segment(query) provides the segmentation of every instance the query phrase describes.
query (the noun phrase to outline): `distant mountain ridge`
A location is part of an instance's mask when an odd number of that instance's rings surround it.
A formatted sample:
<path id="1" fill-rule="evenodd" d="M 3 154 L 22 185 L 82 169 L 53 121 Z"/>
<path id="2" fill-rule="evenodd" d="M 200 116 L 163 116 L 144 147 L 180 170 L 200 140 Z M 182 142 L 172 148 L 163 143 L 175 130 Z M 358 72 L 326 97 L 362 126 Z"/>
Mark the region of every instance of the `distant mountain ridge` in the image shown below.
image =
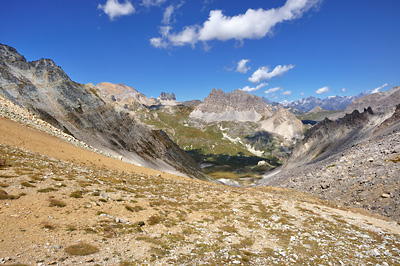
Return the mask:
<path id="1" fill-rule="evenodd" d="M 180 104 L 177 101 L 173 92 L 171 94 L 163 92 L 160 95 L 157 99 L 149 98 L 144 94 L 131 87 L 121 83 L 117 84 L 107 82 L 103 82 L 96 85 L 96 89 L 97 88 L 104 94 L 110 97 L 112 100 L 117 102 L 122 105 L 132 106 L 137 105 L 147 107 L 157 105 L 172 106 Z"/>
<path id="2" fill-rule="evenodd" d="M 157 101 L 153 98 L 149 98 L 144 94 L 139 92 L 135 89 L 131 87 L 121 83 L 117 84 L 107 82 L 103 82 L 96 85 L 96 87 L 103 93 L 110 96 L 114 102 L 116 101 L 123 105 L 125 104 L 130 105 L 137 103 L 145 106 L 149 106 L 157 104 Z"/>
<path id="3" fill-rule="evenodd" d="M 365 97 L 359 98 L 355 100 L 346 108 L 345 113 L 350 113 L 355 110 L 361 111 L 366 108 L 371 107 L 374 112 L 380 113 L 384 113 L 388 111 L 393 111 L 400 102 L 400 86 L 397 86 L 388 91 L 379 92 L 367 95 Z"/>
<path id="4" fill-rule="evenodd" d="M 310 111 L 314 108 L 318 106 L 325 110 L 343 110 L 356 99 L 360 98 L 366 95 L 366 93 L 362 93 L 356 96 L 331 96 L 324 99 L 320 99 L 312 96 L 295 101 L 287 102 L 289 101 L 284 101 L 279 104 L 283 105 L 286 108 L 294 108 L 300 111 L 305 113 Z"/>

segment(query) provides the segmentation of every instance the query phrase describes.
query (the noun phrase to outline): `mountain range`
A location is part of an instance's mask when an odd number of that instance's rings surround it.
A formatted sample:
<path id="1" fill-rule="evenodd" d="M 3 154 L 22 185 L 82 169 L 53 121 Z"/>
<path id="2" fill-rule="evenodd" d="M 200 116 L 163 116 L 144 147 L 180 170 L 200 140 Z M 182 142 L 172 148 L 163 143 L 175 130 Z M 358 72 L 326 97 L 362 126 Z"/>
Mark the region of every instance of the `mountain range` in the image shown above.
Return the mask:
<path id="1" fill-rule="evenodd" d="M 400 170 L 399 160 L 400 146 L 400 106 L 399 102 L 400 92 L 400 87 L 395 87 L 388 91 L 375 93 L 358 99 L 348 106 L 344 116 L 335 120 L 326 119 L 318 123 L 307 132 L 304 138 L 296 144 L 289 159 L 285 164 L 264 176 L 259 185 L 288 187 L 310 193 L 316 194 L 326 199 L 334 200 L 348 206 L 359 207 L 399 220 L 400 216 L 399 208 L 400 188 L 399 176 Z"/>
<path id="2" fill-rule="evenodd" d="M 150 98 L 128 85 L 103 82 L 96 85 L 75 83 L 50 58 L 29 62 L 12 47 L 0 44 L 0 246 L 0 264 L 13 265 L 265 265 L 398 265 L 400 236 L 400 86 L 357 99 L 342 111 L 329 111 L 317 106 L 305 114 L 296 115 L 280 104 L 267 104 L 264 99 L 239 90 L 228 93 L 215 89 L 201 102 L 197 100 L 179 103 L 173 93 L 163 93 L 157 98 Z M 316 124 L 306 123 L 303 118 L 311 119 Z"/>
<path id="3" fill-rule="evenodd" d="M 45 59 L 29 62 L 12 47 L 0 44 L 0 93 L 15 104 L 25 108 L 43 120 L 78 139 L 102 151 L 131 163 L 168 172 L 180 173 L 189 176 L 207 179 L 193 159 L 178 147 L 164 132 L 157 130 L 151 130 L 140 122 L 121 106 L 113 104 L 112 97 L 102 97 L 101 91 L 91 84 L 87 85 L 77 83 L 72 81 L 65 72 L 50 59 Z M 123 92 L 134 97 L 135 101 L 149 102 L 145 96 L 126 86 L 119 85 L 117 86 L 109 86 L 108 89 L 113 89 L 114 97 L 125 103 L 133 100 L 128 97 L 124 96 Z"/>
<path id="4" fill-rule="evenodd" d="M 29 62 L 12 47 L 0 44 L 0 94 L 16 108 L 21 108 L 38 119 L 38 124 L 46 122 L 64 134 L 84 144 L 109 156 L 137 165 L 205 180 L 216 181 L 236 186 L 276 186 L 287 187 L 316 194 L 330 200 L 336 200 L 346 205 L 362 208 L 399 220 L 399 199 L 398 164 L 400 122 L 399 117 L 400 87 L 395 87 L 388 91 L 354 97 L 330 97 L 324 100 L 311 97 L 293 103 L 269 104 L 263 99 L 240 90 L 227 93 L 215 89 L 202 101 L 177 102 L 174 94 L 162 93 L 157 99 L 151 98 L 124 84 L 101 83 L 84 85 L 72 81 L 65 72 L 50 59 L 45 59 Z M 330 110 L 346 110 L 335 118 L 325 118 L 314 126 L 304 125 L 296 115 L 288 110 L 295 110 L 301 113 L 308 111 L 308 116 L 316 116 Z"/>
<path id="5" fill-rule="evenodd" d="M 324 99 L 320 99 L 312 96 L 295 101 L 284 101 L 279 103 L 286 108 L 295 112 L 301 112 L 306 113 L 310 111 L 314 108 L 318 106 L 323 109 L 331 111 L 332 110 L 345 110 L 347 106 L 355 100 L 367 95 L 367 93 L 361 93 L 356 96 L 330 96 Z"/>

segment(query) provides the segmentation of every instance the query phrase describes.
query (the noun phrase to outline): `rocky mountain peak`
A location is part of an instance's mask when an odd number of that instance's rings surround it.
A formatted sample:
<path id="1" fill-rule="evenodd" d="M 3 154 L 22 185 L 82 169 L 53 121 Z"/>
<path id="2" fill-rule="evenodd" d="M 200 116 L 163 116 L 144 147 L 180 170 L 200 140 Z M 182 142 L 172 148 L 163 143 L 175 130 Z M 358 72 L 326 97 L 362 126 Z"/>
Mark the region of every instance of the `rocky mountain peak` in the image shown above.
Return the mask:
<path id="1" fill-rule="evenodd" d="M 0 44 L 0 59 L 6 61 L 10 63 L 14 63 L 18 61 L 22 61 L 26 62 L 26 61 L 25 57 L 19 54 L 16 49 L 10 46 L 2 44 Z"/>
<path id="2" fill-rule="evenodd" d="M 161 92 L 160 97 L 159 95 L 158 99 L 163 100 L 176 101 L 176 98 L 174 93 L 172 92 L 170 95 L 169 93 Z"/>
<path id="3" fill-rule="evenodd" d="M 172 92 L 171 94 L 163 92 L 162 92 L 160 96 L 156 99 L 159 104 L 169 106 L 173 106 L 178 104 L 177 100 L 176 102 L 175 94 Z"/>
<path id="4" fill-rule="evenodd" d="M 279 106 L 279 109 L 269 118 L 265 120 L 261 121 L 261 128 L 266 131 L 271 132 L 278 134 L 282 136 L 287 140 L 291 141 L 292 140 L 296 140 L 301 138 L 304 130 L 304 126 L 302 122 L 292 113 L 288 110 L 281 106 Z"/>
<path id="5" fill-rule="evenodd" d="M 319 106 L 314 107 L 311 111 L 308 112 L 311 113 L 317 113 L 325 110 Z"/>
<path id="6" fill-rule="evenodd" d="M 128 105 L 137 104 L 145 106 L 150 106 L 156 104 L 156 101 L 147 97 L 147 96 L 139 92 L 134 88 L 121 83 L 117 84 L 107 82 L 103 82 L 96 85 L 96 86 L 103 94 L 108 95 L 112 99 L 122 105 Z"/>
<path id="7" fill-rule="evenodd" d="M 255 122 L 264 117 L 270 117 L 273 113 L 272 109 L 262 98 L 240 90 L 233 91 L 227 94 L 223 91 L 219 89 L 213 89 L 209 95 L 204 100 L 191 114 L 191 118 L 197 118 L 211 122 L 212 121 L 251 121 Z"/>

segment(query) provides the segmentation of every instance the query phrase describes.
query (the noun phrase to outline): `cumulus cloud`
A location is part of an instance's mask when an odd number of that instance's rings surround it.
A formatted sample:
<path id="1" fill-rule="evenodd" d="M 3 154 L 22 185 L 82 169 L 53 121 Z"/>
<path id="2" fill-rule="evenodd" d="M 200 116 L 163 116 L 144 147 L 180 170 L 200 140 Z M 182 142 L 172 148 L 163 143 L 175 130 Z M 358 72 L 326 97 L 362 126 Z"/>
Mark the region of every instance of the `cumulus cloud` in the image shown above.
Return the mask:
<path id="1" fill-rule="evenodd" d="M 283 65 L 278 65 L 271 71 L 269 71 L 269 68 L 265 67 L 261 67 L 253 73 L 251 77 L 248 79 L 249 81 L 254 83 L 258 83 L 264 80 L 268 80 L 276 76 L 282 75 L 283 74 L 289 70 L 295 67 L 294 65 L 287 65 L 281 66 Z"/>
<path id="2" fill-rule="evenodd" d="M 245 91 L 250 92 L 259 90 L 259 89 L 268 85 L 268 83 L 263 83 L 259 84 L 259 85 L 255 87 L 251 87 L 247 86 L 241 89 L 243 91 Z"/>
<path id="3" fill-rule="evenodd" d="M 280 90 L 284 90 L 283 89 L 279 87 L 275 87 L 270 89 L 266 91 L 265 90 L 265 94 L 268 94 L 276 92 Z"/>
<path id="4" fill-rule="evenodd" d="M 143 0 L 142 2 L 142 6 L 143 5 L 146 7 L 157 6 L 161 6 L 161 3 L 162 5 L 165 1 L 166 3 L 166 0 Z"/>
<path id="5" fill-rule="evenodd" d="M 290 91 L 285 91 L 279 94 L 284 95 L 288 96 L 292 94 L 292 92 Z"/>
<path id="6" fill-rule="evenodd" d="M 389 85 L 386 83 L 381 86 L 374 89 L 371 93 L 372 94 L 379 92 L 379 91 Z"/>
<path id="7" fill-rule="evenodd" d="M 317 94 L 321 94 L 325 93 L 329 91 L 329 87 L 327 86 L 320 88 L 316 91 Z"/>
<path id="8" fill-rule="evenodd" d="M 106 4 L 104 5 L 99 4 L 97 8 L 103 10 L 105 14 L 109 15 L 110 20 L 114 20 L 115 17 L 123 16 L 132 14 L 135 12 L 135 8 L 133 6 L 130 1 L 126 0 L 125 3 L 121 4 L 118 0 L 107 0 Z"/>
<path id="9" fill-rule="evenodd" d="M 214 10 L 210 11 L 208 19 L 204 22 L 202 26 L 197 25 L 187 26 L 180 32 L 163 37 L 170 45 L 177 46 L 181 46 L 187 44 L 193 45 L 200 41 L 205 42 L 213 40 L 225 41 L 234 39 L 241 43 L 246 39 L 260 39 L 271 33 L 274 26 L 285 21 L 293 20 L 301 17 L 306 12 L 313 7 L 317 6 L 322 0 L 287 0 L 285 4 L 278 8 L 273 8 L 266 10 L 261 8 L 257 9 L 248 9 L 245 13 L 234 16 L 225 16 L 221 10 Z M 173 42 L 171 38 L 182 35 L 189 28 L 193 31 L 192 38 L 188 39 L 184 42 Z"/>
<path id="10" fill-rule="evenodd" d="M 245 59 L 243 59 L 238 62 L 236 72 L 245 73 L 247 73 L 248 70 L 250 70 L 250 67 L 246 67 L 246 64 L 251 60 Z"/>
<path id="11" fill-rule="evenodd" d="M 346 91 L 346 88 L 343 88 L 341 89 L 343 93 L 344 92 Z"/>

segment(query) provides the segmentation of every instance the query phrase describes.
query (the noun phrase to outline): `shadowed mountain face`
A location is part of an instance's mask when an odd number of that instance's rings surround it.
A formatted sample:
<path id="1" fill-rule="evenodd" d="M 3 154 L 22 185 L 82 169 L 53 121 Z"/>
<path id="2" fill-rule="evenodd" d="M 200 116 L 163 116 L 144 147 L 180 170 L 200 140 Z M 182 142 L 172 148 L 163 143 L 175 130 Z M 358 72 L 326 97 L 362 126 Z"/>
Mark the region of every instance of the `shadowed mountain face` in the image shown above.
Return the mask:
<path id="1" fill-rule="evenodd" d="M 362 114 L 357 110 L 340 119 L 333 121 L 326 119 L 322 121 L 309 130 L 302 141 L 296 145 L 288 162 L 287 166 L 290 167 L 291 164 L 304 164 L 323 159 L 341 151 L 347 148 L 358 139 L 361 139 L 367 135 L 376 124 L 372 109 L 368 107 Z"/>
<path id="2" fill-rule="evenodd" d="M 26 108 L 46 121 L 94 147 L 116 156 L 122 156 L 125 161 L 151 168 L 171 172 L 179 172 L 189 176 L 207 179 L 190 156 L 189 156 L 170 140 L 166 134 L 160 131 L 153 131 L 142 124 L 120 106 L 113 104 L 112 100 L 102 96 L 99 90 L 92 85 L 83 85 L 72 81 L 59 66 L 49 59 L 41 59 L 37 61 L 29 62 L 13 48 L 5 45 L 0 45 L 0 93 L 10 100 L 19 105 Z"/>

